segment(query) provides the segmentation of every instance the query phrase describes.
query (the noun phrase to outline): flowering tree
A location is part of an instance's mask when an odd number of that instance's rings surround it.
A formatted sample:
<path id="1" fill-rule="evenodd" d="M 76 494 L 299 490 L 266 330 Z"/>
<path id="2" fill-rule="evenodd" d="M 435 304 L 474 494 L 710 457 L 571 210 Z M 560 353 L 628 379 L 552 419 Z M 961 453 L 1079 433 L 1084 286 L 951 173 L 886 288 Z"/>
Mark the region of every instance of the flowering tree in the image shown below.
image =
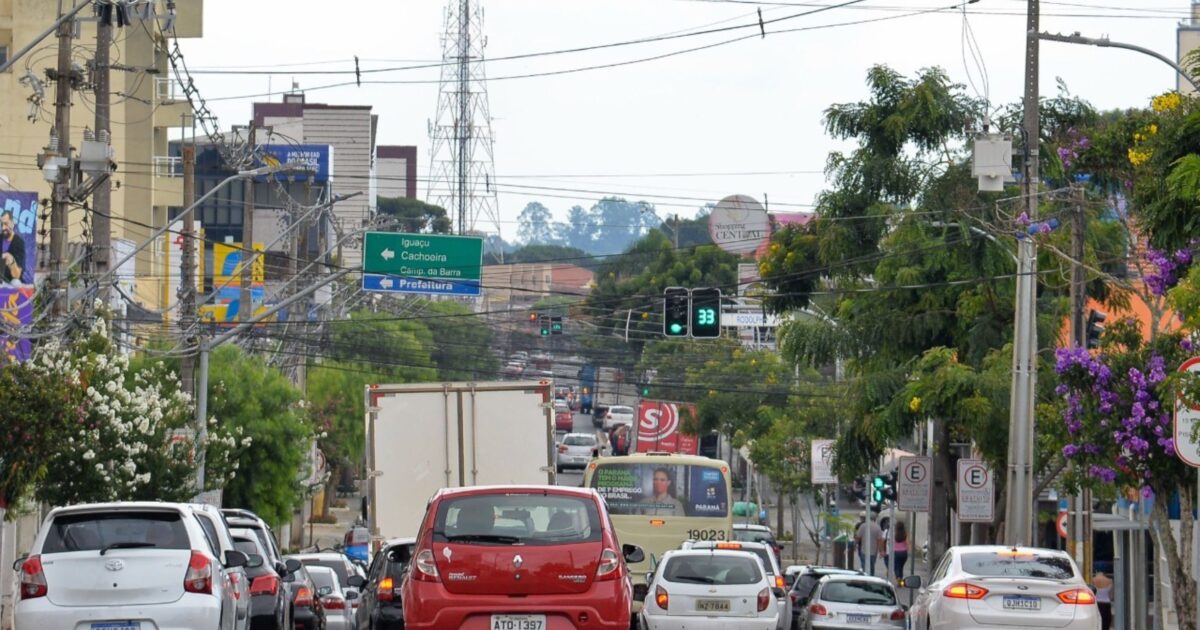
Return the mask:
<path id="1" fill-rule="evenodd" d="M 10 519 L 17 513 L 8 509 L 9 505 L 25 496 L 49 471 L 48 463 L 72 433 L 86 421 L 75 379 L 46 379 L 41 372 L 27 363 L 7 362 L 7 355 L 0 354 L 0 400 L 4 400 L 4 409 L 0 416 L 0 435 L 5 436 L 0 442 L 0 509 L 6 509 L 5 516 Z"/>
<path id="2" fill-rule="evenodd" d="M 86 337 L 73 343 L 52 340 L 37 349 L 28 366 L 45 381 L 74 384 L 76 391 L 67 408 L 76 410 L 77 425 L 66 433 L 46 461 L 46 475 L 35 491 L 35 497 L 52 505 L 115 500 L 186 500 L 195 494 L 195 452 L 199 446 L 190 427 L 194 413 L 191 398 L 180 390 L 178 378 L 161 361 L 140 369 L 131 368 L 129 357 L 115 350 L 108 336 L 107 320 L 98 316 Z M 219 462 L 235 449 L 248 447 L 235 430 L 227 432 L 211 424 L 208 444 Z M 227 466 L 211 465 L 210 482 L 221 486 Z"/>

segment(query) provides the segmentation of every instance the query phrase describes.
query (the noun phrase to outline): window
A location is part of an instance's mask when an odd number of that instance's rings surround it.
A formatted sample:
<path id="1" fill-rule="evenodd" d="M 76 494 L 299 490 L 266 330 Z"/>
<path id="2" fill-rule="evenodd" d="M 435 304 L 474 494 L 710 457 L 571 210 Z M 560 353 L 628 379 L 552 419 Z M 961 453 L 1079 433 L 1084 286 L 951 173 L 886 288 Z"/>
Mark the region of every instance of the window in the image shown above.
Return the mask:
<path id="1" fill-rule="evenodd" d="M 821 601 L 862 605 L 888 606 L 895 605 L 896 601 L 894 593 L 889 585 L 883 583 L 863 581 L 831 581 L 824 584 L 821 590 L 820 597 Z"/>
<path id="2" fill-rule="evenodd" d="M 570 446 L 596 446 L 596 441 L 595 437 L 587 435 L 580 435 L 572 434 L 566 436 L 563 441 L 563 444 Z"/>
<path id="3" fill-rule="evenodd" d="M 178 512 L 136 512 L 123 511 L 110 513 L 96 512 L 65 514 L 58 516 L 51 525 L 42 549 L 43 554 L 81 551 L 102 550 L 112 548 L 153 548 L 182 550 L 191 548 L 188 532 Z"/>
<path id="4" fill-rule="evenodd" d="M 7 63 L 9 54 L 7 45 L 0 45 L 0 66 Z"/>
<path id="5" fill-rule="evenodd" d="M 664 570 L 663 579 L 670 582 L 715 585 L 741 585 L 756 584 L 762 580 L 762 574 L 757 565 L 751 558 L 731 555 L 698 555 L 694 556 L 676 556 L 668 561 Z"/>
<path id="6" fill-rule="evenodd" d="M 961 556 L 963 571 L 970 574 L 983 577 L 1019 577 L 1058 580 L 1071 579 L 1075 574 L 1070 561 L 1066 557 L 1028 553 L 1006 552 L 992 552 L 990 553 L 966 553 Z"/>
<path id="7" fill-rule="evenodd" d="M 606 501 L 613 515 L 689 516 L 723 518 L 728 516 L 730 507 L 726 493 L 726 477 L 720 468 L 658 463 L 652 464 L 602 464 L 594 471 L 590 484 Z"/>
<path id="8" fill-rule="evenodd" d="M 210 549 L 215 557 L 222 558 L 220 551 L 221 547 L 219 543 L 219 537 L 214 525 L 209 517 L 204 514 L 194 514 L 201 526 Z"/>
<path id="9" fill-rule="evenodd" d="M 482 494 L 444 500 L 439 506 L 434 526 L 435 541 L 474 544 L 510 544 L 543 545 L 600 541 L 599 513 L 594 502 L 580 497 L 557 495 L 529 494 Z"/>

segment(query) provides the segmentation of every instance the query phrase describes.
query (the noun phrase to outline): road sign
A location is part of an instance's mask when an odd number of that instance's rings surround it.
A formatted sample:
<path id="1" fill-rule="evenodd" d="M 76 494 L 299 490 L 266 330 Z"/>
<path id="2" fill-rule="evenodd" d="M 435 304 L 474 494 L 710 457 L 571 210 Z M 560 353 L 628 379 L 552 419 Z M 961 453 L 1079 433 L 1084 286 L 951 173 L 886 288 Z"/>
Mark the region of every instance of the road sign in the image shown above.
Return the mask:
<path id="1" fill-rule="evenodd" d="M 1200 468 L 1200 444 L 1192 438 L 1196 423 L 1200 421 L 1200 407 L 1188 403 L 1183 397 L 1178 396 L 1175 403 L 1174 438 L 1176 454 L 1184 463 L 1192 467 Z M 1200 373 L 1200 356 L 1186 360 L 1179 369 L 1181 372 Z"/>
<path id="2" fill-rule="evenodd" d="M 905 456 L 900 458 L 897 491 L 897 508 L 903 511 L 916 512 L 927 512 L 931 511 L 933 491 L 932 480 L 932 458 L 922 456 Z"/>
<path id="3" fill-rule="evenodd" d="M 1068 529 L 1069 516 L 1069 512 L 1065 511 L 1060 511 L 1056 519 L 1056 528 L 1059 538 L 1068 539 L 1069 535 Z"/>
<path id="4" fill-rule="evenodd" d="M 480 295 L 483 240 L 477 237 L 380 232 L 369 232 L 364 235 L 363 274 L 362 286 L 365 291 L 457 295 Z"/>
<path id="5" fill-rule="evenodd" d="M 837 476 L 832 471 L 835 441 L 828 439 L 813 439 L 811 445 L 812 481 L 813 485 L 828 484 L 838 484 Z"/>
<path id="6" fill-rule="evenodd" d="M 994 477 L 983 460 L 973 459 L 960 459 L 958 463 L 957 504 L 958 517 L 961 522 L 994 522 Z"/>

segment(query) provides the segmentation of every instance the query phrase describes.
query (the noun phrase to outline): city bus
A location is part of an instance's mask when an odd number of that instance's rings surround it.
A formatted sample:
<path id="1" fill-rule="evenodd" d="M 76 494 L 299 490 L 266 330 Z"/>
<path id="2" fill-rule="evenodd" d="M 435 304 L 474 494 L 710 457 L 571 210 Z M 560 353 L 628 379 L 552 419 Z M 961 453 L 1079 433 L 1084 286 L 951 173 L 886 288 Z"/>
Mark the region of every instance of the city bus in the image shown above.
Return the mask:
<path id="1" fill-rule="evenodd" d="M 645 578 L 666 551 L 678 548 L 686 540 L 732 541 L 731 483 L 728 465 L 723 461 L 699 456 L 670 453 L 652 452 L 601 458 L 592 461 L 586 470 L 583 485 L 596 490 L 606 501 L 613 526 L 621 543 L 638 545 L 645 551 L 645 561 L 630 565 L 635 590 L 636 607 L 640 607 L 647 588 Z"/>

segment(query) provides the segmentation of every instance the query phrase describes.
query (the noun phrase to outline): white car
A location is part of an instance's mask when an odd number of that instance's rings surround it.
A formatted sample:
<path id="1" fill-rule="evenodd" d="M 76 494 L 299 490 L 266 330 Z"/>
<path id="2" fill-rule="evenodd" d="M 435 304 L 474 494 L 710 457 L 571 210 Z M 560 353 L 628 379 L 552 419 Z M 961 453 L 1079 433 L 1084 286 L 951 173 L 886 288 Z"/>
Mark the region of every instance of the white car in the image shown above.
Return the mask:
<path id="1" fill-rule="evenodd" d="M 798 618 L 797 630 L 884 630 L 890 628 L 902 630 L 906 627 L 906 613 L 900 603 L 895 588 L 888 580 L 871 576 L 859 575 L 828 575 L 818 582 L 806 606 L 802 609 Z"/>
<path id="2" fill-rule="evenodd" d="M 599 446 L 598 441 L 595 435 L 586 433 L 567 433 L 562 439 L 558 446 L 556 456 L 556 467 L 559 473 L 568 467 L 577 468 L 585 468 L 592 460 Z"/>
<path id="3" fill-rule="evenodd" d="M 338 578 L 341 588 L 345 590 L 348 595 L 352 593 L 353 597 L 348 597 L 348 606 L 353 614 L 361 604 L 361 588 L 365 581 L 365 573 L 346 556 L 342 553 L 330 552 L 309 553 L 295 554 L 288 556 L 297 560 L 307 569 L 319 566 L 327 567 L 334 571 Z"/>
<path id="4" fill-rule="evenodd" d="M 148 502 L 116 502 L 56 508 L 46 516 L 30 552 L 19 564 L 19 601 L 15 603 L 14 626 L 15 630 L 41 630 L 51 628 L 87 628 L 109 630 L 202 629 L 234 630 L 238 625 L 233 583 L 224 569 L 243 566 L 247 560 L 245 553 L 228 549 L 219 558 L 196 516 L 200 509 L 186 504 Z"/>
<path id="5" fill-rule="evenodd" d="M 613 406 L 608 408 L 603 418 L 603 427 L 605 431 L 609 431 L 619 424 L 624 424 L 632 426 L 634 422 L 634 411 L 632 407 L 624 406 Z"/>
<path id="6" fill-rule="evenodd" d="M 335 571 L 328 567 L 312 564 L 305 566 L 317 589 L 317 597 L 325 613 L 325 630 L 351 630 L 355 623 L 355 616 L 350 603 L 358 597 L 356 591 L 346 592 Z"/>
<path id="7" fill-rule="evenodd" d="M 774 630 L 778 625 L 779 615 L 772 590 L 774 579 L 755 555 L 739 551 L 711 549 L 703 550 L 672 550 L 664 554 L 648 584 L 647 595 L 639 616 L 640 626 L 643 630 L 726 630 L 730 628 L 741 630 Z"/>
<path id="8" fill-rule="evenodd" d="M 1037 548 L 990 546 L 960 546 L 950 548 L 932 572 L 928 585 L 917 584 L 918 589 L 909 612 L 911 627 L 923 630 L 945 630 L 967 628 L 974 630 L 1011 630 L 1015 627 L 1075 630 L 1100 630 L 1101 622 L 1095 597 L 1069 555 L 1061 551 Z"/>
<path id="9" fill-rule="evenodd" d="M 682 544 L 682 549 L 714 549 L 749 553 L 757 557 L 763 565 L 767 573 L 772 586 L 771 592 L 775 600 L 777 612 L 778 630 L 786 630 L 791 626 L 792 612 L 791 600 L 788 595 L 784 578 L 772 546 L 763 543 L 728 541 L 688 541 Z"/>
<path id="10" fill-rule="evenodd" d="M 193 504 L 196 516 L 213 549 L 219 551 L 218 555 L 224 557 L 226 550 L 240 550 L 233 539 L 231 531 L 219 509 L 211 505 Z M 246 566 L 235 566 L 223 569 L 230 579 L 237 608 L 237 629 L 244 630 L 249 627 L 251 602 L 250 587 L 251 581 L 246 572 Z"/>

